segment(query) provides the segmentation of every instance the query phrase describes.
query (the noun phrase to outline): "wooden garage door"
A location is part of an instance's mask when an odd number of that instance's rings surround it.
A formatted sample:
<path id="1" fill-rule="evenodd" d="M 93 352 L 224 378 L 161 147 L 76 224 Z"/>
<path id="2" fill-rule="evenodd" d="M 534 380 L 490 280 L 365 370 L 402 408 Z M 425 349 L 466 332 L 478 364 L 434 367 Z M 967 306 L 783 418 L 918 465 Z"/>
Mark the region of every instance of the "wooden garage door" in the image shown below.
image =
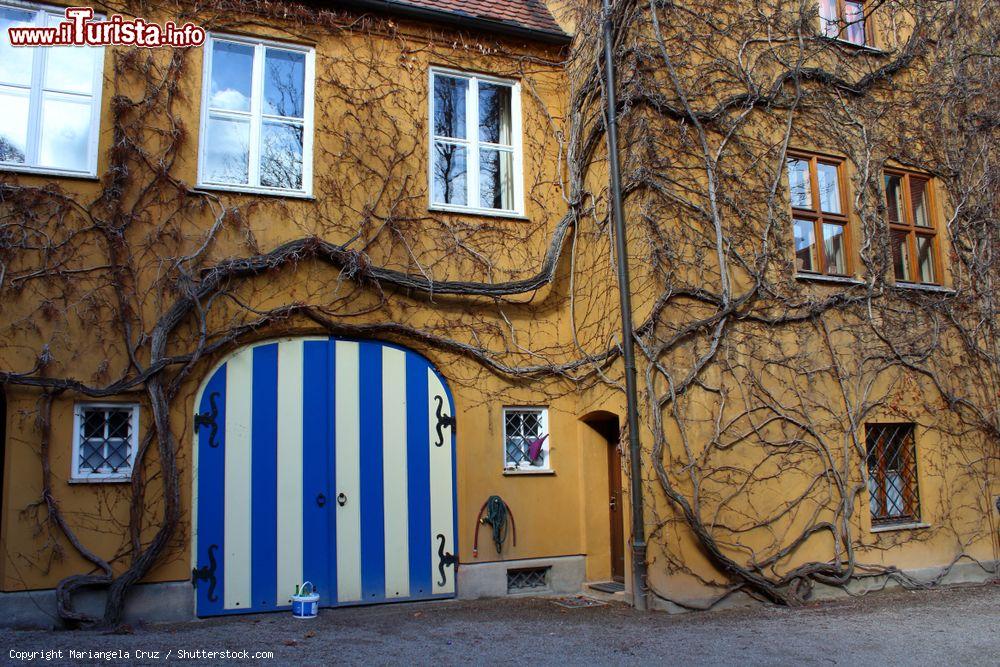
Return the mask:
<path id="1" fill-rule="evenodd" d="M 288 608 L 297 583 L 309 580 L 318 588 L 323 607 L 454 596 L 455 508 L 453 405 L 446 385 L 426 359 L 411 351 L 384 343 L 299 338 L 257 345 L 240 351 L 215 370 L 200 393 L 196 423 L 194 490 L 193 573 L 199 616 L 268 611 Z"/>

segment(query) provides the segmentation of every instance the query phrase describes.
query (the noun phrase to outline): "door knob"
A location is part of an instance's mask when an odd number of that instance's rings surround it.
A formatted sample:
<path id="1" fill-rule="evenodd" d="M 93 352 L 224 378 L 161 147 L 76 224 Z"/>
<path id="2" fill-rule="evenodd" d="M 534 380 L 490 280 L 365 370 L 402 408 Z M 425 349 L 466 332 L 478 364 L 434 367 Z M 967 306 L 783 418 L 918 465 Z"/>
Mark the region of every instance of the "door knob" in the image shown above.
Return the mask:
<path id="1" fill-rule="evenodd" d="M 319 493 L 316 498 L 316 502 L 319 507 L 321 507 L 325 506 L 326 501 L 326 497 L 323 493 Z"/>
<path id="2" fill-rule="evenodd" d="M 344 493 L 340 493 L 337 498 L 337 500 L 338 504 L 342 507 L 347 504 L 346 503 L 347 501 L 347 497 Z"/>
<path id="3" fill-rule="evenodd" d="M 615 510 L 617 505 L 617 501 L 616 497 L 612 496 L 609 501 L 609 506 L 611 510 Z"/>

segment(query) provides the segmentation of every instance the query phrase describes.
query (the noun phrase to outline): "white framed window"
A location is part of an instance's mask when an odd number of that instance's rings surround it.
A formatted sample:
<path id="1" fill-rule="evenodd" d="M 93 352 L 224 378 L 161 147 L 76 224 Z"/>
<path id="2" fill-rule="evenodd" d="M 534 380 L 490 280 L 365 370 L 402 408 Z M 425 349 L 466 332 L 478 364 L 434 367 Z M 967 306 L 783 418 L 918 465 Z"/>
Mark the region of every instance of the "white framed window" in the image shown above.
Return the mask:
<path id="1" fill-rule="evenodd" d="M 122 403 L 77 403 L 74 410 L 74 427 L 72 459 L 73 463 L 71 479 L 75 481 L 125 481 L 130 479 L 138 445 L 139 419 L 139 405 Z"/>
<path id="2" fill-rule="evenodd" d="M 430 209 L 518 217 L 523 216 L 523 170 L 520 83 L 461 72 L 432 68 L 430 72 L 430 122 L 429 189 Z"/>
<path id="3" fill-rule="evenodd" d="M 0 140 L 0 169 L 60 175 L 96 177 L 104 51 L 101 47 L 78 46 L 56 47 L 14 47 L 10 45 L 8 29 L 12 27 L 53 27 L 65 19 L 64 9 L 0 0 Z"/>
<path id="4" fill-rule="evenodd" d="M 254 39 L 213 34 L 208 36 L 204 49 L 201 125 L 199 147 L 199 187 L 290 196 L 311 197 L 312 176 L 315 52 L 313 48 Z"/>
<path id="5" fill-rule="evenodd" d="M 504 470 L 550 471 L 548 409 L 543 407 L 505 407 L 503 411 L 504 437 Z"/>

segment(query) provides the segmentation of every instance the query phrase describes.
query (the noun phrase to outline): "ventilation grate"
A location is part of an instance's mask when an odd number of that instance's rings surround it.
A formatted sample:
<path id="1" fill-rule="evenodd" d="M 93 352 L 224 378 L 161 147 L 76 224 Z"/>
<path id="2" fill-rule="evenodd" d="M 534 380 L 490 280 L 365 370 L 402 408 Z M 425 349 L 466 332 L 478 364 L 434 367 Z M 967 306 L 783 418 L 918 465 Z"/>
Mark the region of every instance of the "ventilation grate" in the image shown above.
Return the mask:
<path id="1" fill-rule="evenodd" d="M 548 577 L 549 567 L 532 568 L 512 569 L 507 571 L 507 589 L 508 593 L 521 593 L 535 591 L 548 588 Z"/>

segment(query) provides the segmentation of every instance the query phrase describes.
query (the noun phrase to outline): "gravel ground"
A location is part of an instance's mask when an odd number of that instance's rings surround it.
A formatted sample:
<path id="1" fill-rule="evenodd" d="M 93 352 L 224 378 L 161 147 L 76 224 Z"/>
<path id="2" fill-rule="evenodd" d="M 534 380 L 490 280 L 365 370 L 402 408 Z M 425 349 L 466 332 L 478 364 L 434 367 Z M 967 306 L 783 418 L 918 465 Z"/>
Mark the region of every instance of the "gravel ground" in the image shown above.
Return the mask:
<path id="1" fill-rule="evenodd" d="M 568 610 L 545 598 L 409 604 L 321 611 L 319 619 L 305 621 L 274 614 L 135 628 L 132 634 L 111 635 L 88 632 L 0 631 L 3 664 L 26 664 L 12 652 L 63 650 L 62 659 L 47 661 L 36 655 L 36 664 L 155 664 L 182 659 L 181 650 L 193 654 L 187 661 L 202 664 L 406 664 L 679 664 L 745 665 L 876 664 L 1000 665 L 1000 585 L 919 592 L 894 592 L 845 601 L 816 604 L 794 610 L 768 606 L 672 616 L 662 613 L 641 614 L 618 604 Z M 272 651 L 273 658 L 256 661 L 194 654 L 199 651 Z M 118 660 L 96 655 L 87 660 L 70 660 L 69 651 L 127 651 L 128 659 Z"/>

